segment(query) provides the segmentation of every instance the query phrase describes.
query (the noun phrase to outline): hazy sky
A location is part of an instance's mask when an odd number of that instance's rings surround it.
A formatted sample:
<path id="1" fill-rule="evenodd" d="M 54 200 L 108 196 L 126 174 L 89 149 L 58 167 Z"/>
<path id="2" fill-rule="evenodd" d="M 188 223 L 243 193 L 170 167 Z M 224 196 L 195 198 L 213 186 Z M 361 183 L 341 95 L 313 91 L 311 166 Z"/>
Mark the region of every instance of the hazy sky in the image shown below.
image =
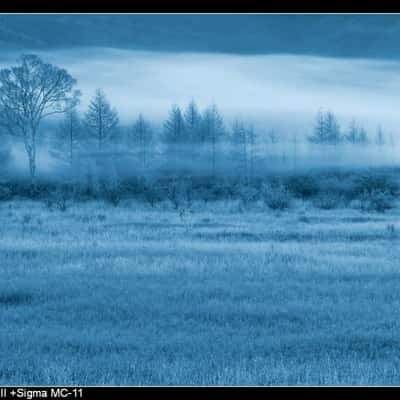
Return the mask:
<path id="1" fill-rule="evenodd" d="M 122 121 L 132 120 L 141 111 L 150 118 L 164 118 L 173 102 L 183 106 L 193 98 L 202 107 L 214 101 L 228 118 L 237 116 L 255 120 L 266 129 L 279 121 L 288 129 L 310 130 L 316 112 L 320 107 L 333 110 L 337 115 L 344 128 L 353 116 L 369 129 L 376 129 L 378 122 L 395 134 L 400 104 L 400 63 L 394 61 L 358 60 L 282 55 L 265 55 L 253 56 L 195 53 L 160 53 L 98 48 L 82 49 L 70 49 L 39 53 L 46 59 L 67 69 L 78 81 L 78 85 L 82 92 L 82 109 L 84 109 L 97 87 L 102 87 L 112 104 L 118 109 Z M 4 65 L 15 59 L 17 54 L 4 55 L 0 62 Z"/>

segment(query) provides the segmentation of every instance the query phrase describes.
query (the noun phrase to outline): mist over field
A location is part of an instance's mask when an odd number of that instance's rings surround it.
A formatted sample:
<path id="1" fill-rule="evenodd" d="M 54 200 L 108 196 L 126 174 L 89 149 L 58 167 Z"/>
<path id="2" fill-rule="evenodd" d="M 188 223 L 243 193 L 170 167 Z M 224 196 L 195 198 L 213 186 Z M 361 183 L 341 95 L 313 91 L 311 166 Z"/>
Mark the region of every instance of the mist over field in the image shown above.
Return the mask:
<path id="1" fill-rule="evenodd" d="M 191 100 L 195 100 L 201 109 L 215 102 L 223 114 L 228 128 L 239 118 L 254 124 L 260 141 L 268 140 L 270 130 L 277 130 L 281 140 L 286 142 L 286 149 L 281 146 L 277 151 L 290 155 L 293 151 L 293 137 L 302 142 L 312 132 L 317 111 L 321 109 L 334 111 L 338 118 L 341 129 L 345 132 L 353 119 L 369 131 L 372 141 L 379 124 L 395 143 L 385 151 L 373 148 L 360 153 L 356 147 L 351 150 L 360 166 L 369 160 L 372 165 L 389 163 L 397 158 L 397 152 L 392 149 L 397 146 L 400 133 L 398 128 L 396 103 L 400 92 L 400 62 L 393 60 L 338 58 L 282 54 L 270 55 L 255 55 L 179 52 L 160 52 L 127 50 L 108 48 L 75 48 L 36 52 L 46 60 L 67 69 L 76 80 L 82 95 L 78 109 L 84 114 L 97 88 L 103 88 L 110 102 L 118 111 L 121 123 L 130 126 L 141 112 L 150 120 L 159 132 L 172 104 L 176 104 L 184 108 Z M 14 64 L 20 53 L 11 51 L 0 56 L 0 67 Z M 43 169 L 51 169 L 54 164 L 48 155 L 46 149 L 42 149 L 42 156 L 39 161 Z M 14 146 L 15 159 L 20 167 L 24 162 L 23 149 Z M 314 147 L 314 166 L 329 161 L 325 155 L 317 154 Z M 298 157 L 304 156 L 309 161 L 307 146 L 298 147 Z M 347 148 L 341 158 L 350 153 Z"/>

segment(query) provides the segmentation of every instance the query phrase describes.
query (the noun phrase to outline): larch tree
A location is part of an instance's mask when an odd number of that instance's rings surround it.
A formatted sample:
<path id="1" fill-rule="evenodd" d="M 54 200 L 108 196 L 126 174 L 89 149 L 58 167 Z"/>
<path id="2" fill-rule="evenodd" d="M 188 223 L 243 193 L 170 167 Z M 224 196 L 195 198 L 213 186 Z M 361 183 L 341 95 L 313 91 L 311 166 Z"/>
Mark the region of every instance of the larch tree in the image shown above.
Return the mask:
<path id="1" fill-rule="evenodd" d="M 249 125 L 246 130 L 246 134 L 248 146 L 249 170 L 250 176 L 253 177 L 254 175 L 255 169 L 256 153 L 257 135 L 254 129 L 254 125 Z"/>
<path id="2" fill-rule="evenodd" d="M 308 137 L 309 141 L 319 144 L 338 144 L 341 140 L 341 136 L 340 127 L 336 117 L 333 112 L 329 111 L 324 113 L 320 110 L 317 114 L 315 123 L 313 133 L 312 135 Z"/>
<path id="3" fill-rule="evenodd" d="M 297 167 L 297 158 L 298 146 L 298 142 L 297 133 L 295 132 L 292 137 L 293 149 L 293 165 L 296 170 Z"/>
<path id="4" fill-rule="evenodd" d="M 73 89 L 76 82 L 66 70 L 45 62 L 36 55 L 23 55 L 16 66 L 0 70 L 0 123 L 8 133 L 22 139 L 28 157 L 31 185 L 35 184 L 36 170 L 37 139 L 40 129 L 40 125 L 43 120 L 53 115 L 65 113 L 78 103 L 80 92 Z"/>
<path id="5" fill-rule="evenodd" d="M 312 135 L 308 137 L 308 140 L 313 143 L 323 143 L 326 139 L 325 119 L 324 114 L 321 110 L 319 110 L 316 116 L 314 127 Z"/>
<path id="6" fill-rule="evenodd" d="M 194 100 L 192 100 L 188 105 L 184 113 L 184 118 L 185 126 L 187 134 L 187 139 L 190 145 L 187 148 L 187 156 L 191 158 L 192 162 L 196 159 L 199 160 L 199 156 L 201 157 L 202 152 L 201 139 L 201 125 L 202 121 L 200 112 Z"/>
<path id="7" fill-rule="evenodd" d="M 184 119 L 187 132 L 188 138 L 190 142 L 195 143 L 200 141 L 201 116 L 201 115 L 195 102 L 192 100 L 188 105 L 185 111 L 184 115 Z"/>
<path id="8" fill-rule="evenodd" d="M 235 163 L 237 166 L 239 171 L 245 176 L 247 176 L 247 142 L 248 138 L 246 129 L 242 121 L 236 120 L 233 125 L 232 130 L 231 136 L 231 140 L 233 147 L 233 155 Z"/>
<path id="9" fill-rule="evenodd" d="M 375 139 L 375 143 L 380 146 L 384 145 L 385 143 L 385 137 L 382 129 L 380 125 L 379 124 L 377 131 Z"/>
<path id="10" fill-rule="evenodd" d="M 153 139 L 153 133 L 152 129 L 150 125 L 144 118 L 142 114 L 139 115 L 133 126 L 132 131 L 130 137 L 130 141 L 133 146 L 139 149 L 140 160 L 142 167 L 145 167 L 148 161 L 149 149 Z"/>
<path id="11" fill-rule="evenodd" d="M 341 136 L 340 127 L 336 117 L 333 112 L 329 111 L 328 111 L 325 116 L 325 122 L 324 120 L 325 130 L 325 142 L 331 144 L 338 144 L 341 140 Z"/>
<path id="12" fill-rule="evenodd" d="M 215 104 L 213 104 L 206 109 L 203 114 L 202 119 L 201 137 L 203 142 L 207 145 L 211 146 L 211 159 L 212 173 L 215 174 L 216 170 L 217 148 L 218 145 L 225 133 L 223 119 L 218 110 Z"/>
<path id="13" fill-rule="evenodd" d="M 103 150 L 105 143 L 111 139 L 116 132 L 119 122 L 118 114 L 115 108 L 112 108 L 105 95 L 101 89 L 98 89 L 94 97 L 89 104 L 88 110 L 85 115 L 85 124 L 89 130 L 89 134 L 97 141 L 98 149 Z"/>
<path id="14" fill-rule="evenodd" d="M 365 145 L 369 143 L 369 139 L 367 131 L 366 132 L 365 128 L 361 127 L 360 129 L 359 127 L 357 138 L 357 143 L 363 145 Z"/>
<path id="15" fill-rule="evenodd" d="M 72 165 L 76 154 L 75 154 L 79 147 L 82 136 L 82 124 L 78 113 L 76 109 L 74 108 L 65 113 L 65 116 L 59 124 L 57 132 L 56 145 L 58 152 L 58 157 L 63 159 L 67 159 L 70 165 Z"/>
<path id="16" fill-rule="evenodd" d="M 181 110 L 177 105 L 173 105 L 170 111 L 168 119 L 164 122 L 164 142 L 171 144 L 181 144 L 187 142 L 186 129 L 185 122 Z"/>
<path id="17" fill-rule="evenodd" d="M 279 137 L 276 132 L 273 128 L 269 130 L 268 135 L 269 142 L 272 144 L 275 144 L 279 142 Z"/>
<path id="18" fill-rule="evenodd" d="M 350 143 L 352 144 L 356 144 L 357 143 L 358 135 L 358 130 L 357 125 L 354 119 L 350 122 L 350 123 L 348 131 L 346 135 L 345 136 L 345 140 Z"/>
<path id="19" fill-rule="evenodd" d="M 187 157 L 187 153 L 186 153 L 188 141 L 187 133 L 184 118 L 180 109 L 177 105 L 173 105 L 169 113 L 168 119 L 164 122 L 163 131 L 163 140 L 166 145 L 166 159 L 170 166 L 175 165 L 175 166 L 180 165 L 186 161 Z"/>

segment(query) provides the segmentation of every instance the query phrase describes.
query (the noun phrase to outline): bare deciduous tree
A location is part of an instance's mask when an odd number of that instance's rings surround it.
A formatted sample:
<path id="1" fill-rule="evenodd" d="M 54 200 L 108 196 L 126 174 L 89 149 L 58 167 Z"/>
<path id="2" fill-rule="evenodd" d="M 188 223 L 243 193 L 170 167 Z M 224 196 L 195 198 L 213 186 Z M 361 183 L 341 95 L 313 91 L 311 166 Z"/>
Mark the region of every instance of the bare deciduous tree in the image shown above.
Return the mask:
<path id="1" fill-rule="evenodd" d="M 36 173 L 36 151 L 37 137 L 42 120 L 52 115 L 64 113 L 76 105 L 79 98 L 80 92 L 72 89 L 76 83 L 66 70 L 45 62 L 36 55 L 23 55 L 19 61 L 19 65 L 13 67 L 0 70 L 0 124 L 12 135 L 22 138 L 28 157 L 31 183 L 34 184 Z"/>

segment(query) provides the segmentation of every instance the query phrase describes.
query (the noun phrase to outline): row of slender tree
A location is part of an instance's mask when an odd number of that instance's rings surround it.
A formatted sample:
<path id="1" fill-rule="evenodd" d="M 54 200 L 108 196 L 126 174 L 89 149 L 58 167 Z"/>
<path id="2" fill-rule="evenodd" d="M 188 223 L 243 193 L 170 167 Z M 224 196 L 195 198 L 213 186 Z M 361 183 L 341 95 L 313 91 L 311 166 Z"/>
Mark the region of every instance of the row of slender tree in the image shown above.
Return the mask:
<path id="1" fill-rule="evenodd" d="M 355 120 L 352 120 L 347 131 L 342 132 L 340 126 L 336 117 L 332 111 L 324 112 L 320 110 L 317 114 L 313 132 L 312 135 L 308 136 L 308 140 L 313 143 L 324 144 L 337 144 L 345 142 L 353 144 L 367 144 L 373 142 L 378 145 L 384 145 L 388 139 L 389 140 L 393 141 L 393 137 L 386 138 L 381 126 L 378 126 L 376 134 L 374 138 L 370 138 L 365 128 L 358 126 Z"/>
<path id="2" fill-rule="evenodd" d="M 134 149 L 139 155 L 142 166 L 146 166 L 150 154 L 158 138 L 164 145 L 164 154 L 169 161 L 183 157 L 195 157 L 199 149 L 205 148 L 210 156 L 211 169 L 215 172 L 217 160 L 219 143 L 228 141 L 238 146 L 236 153 L 238 160 L 242 160 L 247 169 L 247 158 L 253 159 L 256 138 L 253 127 L 245 125 L 243 121 L 236 121 L 231 130 L 227 129 L 223 119 L 216 105 L 211 105 L 201 112 L 193 99 L 183 112 L 177 105 L 173 105 L 163 126 L 161 135 L 156 136 L 152 124 L 140 114 L 131 128 L 127 129 L 126 141 L 129 145 L 127 149 Z M 59 149 L 59 154 L 67 154 L 69 160 L 72 164 L 77 153 L 91 140 L 96 141 L 98 150 L 105 150 L 108 145 L 116 142 L 120 133 L 118 126 L 119 121 L 117 112 L 109 103 L 103 91 L 99 89 L 90 103 L 87 111 L 81 118 L 75 107 L 68 110 L 58 128 L 58 133 L 55 138 L 55 147 Z M 251 160 L 251 170 L 255 162 Z"/>

